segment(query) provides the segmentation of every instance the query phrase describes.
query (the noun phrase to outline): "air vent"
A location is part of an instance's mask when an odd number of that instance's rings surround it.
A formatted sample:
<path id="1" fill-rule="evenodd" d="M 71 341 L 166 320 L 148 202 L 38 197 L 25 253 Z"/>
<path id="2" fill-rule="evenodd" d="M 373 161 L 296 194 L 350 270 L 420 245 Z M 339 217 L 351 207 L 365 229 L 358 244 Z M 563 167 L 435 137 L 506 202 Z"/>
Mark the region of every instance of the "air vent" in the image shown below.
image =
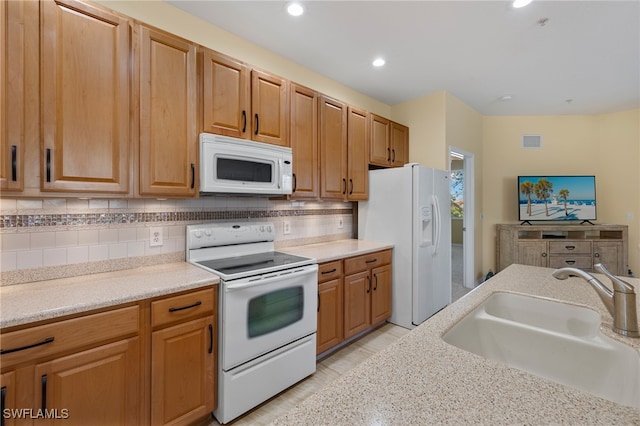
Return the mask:
<path id="1" fill-rule="evenodd" d="M 529 149 L 534 149 L 541 148 L 541 136 L 539 135 L 523 135 L 522 138 L 522 148 Z"/>

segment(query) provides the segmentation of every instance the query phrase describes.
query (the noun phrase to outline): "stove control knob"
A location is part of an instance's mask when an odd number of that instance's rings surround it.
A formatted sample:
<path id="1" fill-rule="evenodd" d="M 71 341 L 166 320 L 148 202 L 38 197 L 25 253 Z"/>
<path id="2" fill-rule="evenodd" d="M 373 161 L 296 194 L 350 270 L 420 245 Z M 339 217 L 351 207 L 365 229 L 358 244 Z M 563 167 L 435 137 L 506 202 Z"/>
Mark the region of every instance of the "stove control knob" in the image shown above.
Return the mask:
<path id="1" fill-rule="evenodd" d="M 212 231 L 210 229 L 206 229 L 208 230 L 205 230 L 205 235 L 209 237 L 212 235 Z"/>
<path id="2" fill-rule="evenodd" d="M 264 232 L 265 230 L 265 228 L 262 224 L 260 227 L 260 232 Z"/>
<path id="3" fill-rule="evenodd" d="M 194 231 L 193 235 L 197 238 L 201 238 L 203 234 L 202 231 Z"/>
<path id="4" fill-rule="evenodd" d="M 267 227 L 267 231 L 270 232 L 272 232 L 272 228 L 271 225 L 268 225 Z"/>

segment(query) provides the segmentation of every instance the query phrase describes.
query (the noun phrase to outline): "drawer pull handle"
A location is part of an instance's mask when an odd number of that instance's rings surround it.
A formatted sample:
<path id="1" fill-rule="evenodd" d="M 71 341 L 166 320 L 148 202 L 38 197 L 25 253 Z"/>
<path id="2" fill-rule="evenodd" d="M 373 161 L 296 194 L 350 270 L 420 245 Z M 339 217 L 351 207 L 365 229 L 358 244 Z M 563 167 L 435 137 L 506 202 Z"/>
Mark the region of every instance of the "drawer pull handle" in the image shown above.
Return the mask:
<path id="1" fill-rule="evenodd" d="M 335 268 L 332 269 L 327 271 L 322 271 L 321 274 L 329 274 L 337 272 L 337 269 Z"/>
<path id="2" fill-rule="evenodd" d="M 569 265 L 573 265 L 577 262 L 574 260 L 566 260 L 565 263 Z"/>
<path id="3" fill-rule="evenodd" d="M 568 250 L 574 250 L 575 248 L 576 247 L 572 245 L 570 246 L 566 246 L 564 247 Z"/>
<path id="4" fill-rule="evenodd" d="M 212 354 L 213 350 L 213 328 L 212 324 L 209 324 L 208 326 L 210 343 L 209 344 L 208 353 L 211 354 Z"/>
<path id="5" fill-rule="evenodd" d="M 17 348 L 2 350 L 0 350 L 0 355 L 2 355 L 20 351 L 51 343 L 54 341 L 54 337 L 48 337 L 42 341 L 29 345 Z"/>
<path id="6" fill-rule="evenodd" d="M 173 307 L 168 310 L 170 312 L 174 312 L 192 308 L 196 307 L 201 305 L 203 303 L 200 301 L 198 301 L 194 303 L 193 304 L 181 307 L 173 308 Z"/>
<path id="7" fill-rule="evenodd" d="M 377 262 L 377 258 L 373 258 L 375 259 L 366 260 L 365 263 L 369 264 Z"/>
<path id="8" fill-rule="evenodd" d="M 42 410 L 46 412 L 47 402 L 47 376 L 46 374 L 41 376 L 41 390 L 42 406 Z"/>

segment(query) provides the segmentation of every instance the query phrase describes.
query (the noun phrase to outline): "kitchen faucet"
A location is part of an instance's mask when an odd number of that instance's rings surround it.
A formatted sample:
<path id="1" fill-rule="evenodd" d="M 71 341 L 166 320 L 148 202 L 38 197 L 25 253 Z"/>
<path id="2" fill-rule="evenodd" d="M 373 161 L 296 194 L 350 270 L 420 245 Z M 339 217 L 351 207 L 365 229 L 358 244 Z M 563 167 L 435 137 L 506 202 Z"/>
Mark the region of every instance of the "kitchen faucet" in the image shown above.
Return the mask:
<path id="1" fill-rule="evenodd" d="M 582 270 L 576 268 L 568 267 L 558 269 L 551 274 L 556 278 L 563 280 L 571 276 L 578 276 L 588 282 L 594 289 L 610 313 L 614 320 L 613 325 L 613 331 L 624 336 L 631 337 L 640 337 L 640 332 L 638 328 L 636 305 L 636 294 L 633 286 L 610 273 L 602 264 L 598 263 L 593 266 L 597 271 L 606 275 L 612 282 L 614 290 L 612 291 L 596 278 L 590 274 Z"/>

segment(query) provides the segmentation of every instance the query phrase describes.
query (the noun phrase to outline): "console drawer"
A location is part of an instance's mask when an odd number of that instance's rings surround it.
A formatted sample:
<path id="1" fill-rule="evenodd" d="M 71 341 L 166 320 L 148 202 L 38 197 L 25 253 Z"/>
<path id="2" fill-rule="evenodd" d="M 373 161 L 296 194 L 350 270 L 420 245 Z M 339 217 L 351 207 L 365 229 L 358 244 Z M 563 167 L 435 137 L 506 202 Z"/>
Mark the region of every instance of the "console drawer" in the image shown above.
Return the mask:
<path id="1" fill-rule="evenodd" d="M 592 241 L 550 241 L 549 244 L 549 253 L 554 254 L 582 254 L 591 255 L 592 249 Z"/>
<path id="2" fill-rule="evenodd" d="M 569 256 L 565 255 L 561 256 L 553 256 L 553 255 L 549 257 L 549 267 L 553 268 L 572 267 L 582 269 L 586 269 L 590 270 L 593 269 L 593 259 L 590 255 L 588 256 L 583 255 L 577 256 Z"/>

